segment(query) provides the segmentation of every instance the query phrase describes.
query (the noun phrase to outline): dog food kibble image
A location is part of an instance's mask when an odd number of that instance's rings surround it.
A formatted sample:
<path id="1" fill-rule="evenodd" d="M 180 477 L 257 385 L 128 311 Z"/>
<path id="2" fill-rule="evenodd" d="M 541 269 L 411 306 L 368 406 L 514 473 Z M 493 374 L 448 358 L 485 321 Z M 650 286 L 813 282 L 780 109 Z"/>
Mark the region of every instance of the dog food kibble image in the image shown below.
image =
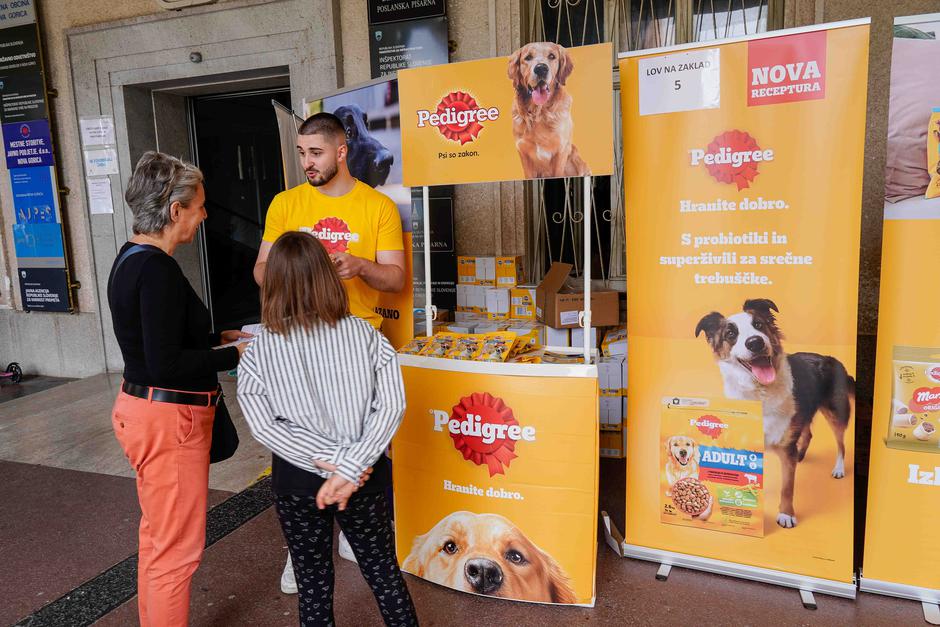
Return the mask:
<path id="1" fill-rule="evenodd" d="M 707 487 L 698 480 L 693 478 L 680 479 L 673 487 L 672 494 L 673 501 L 677 508 L 683 512 L 692 516 L 696 516 L 702 513 L 708 508 L 711 496 Z"/>

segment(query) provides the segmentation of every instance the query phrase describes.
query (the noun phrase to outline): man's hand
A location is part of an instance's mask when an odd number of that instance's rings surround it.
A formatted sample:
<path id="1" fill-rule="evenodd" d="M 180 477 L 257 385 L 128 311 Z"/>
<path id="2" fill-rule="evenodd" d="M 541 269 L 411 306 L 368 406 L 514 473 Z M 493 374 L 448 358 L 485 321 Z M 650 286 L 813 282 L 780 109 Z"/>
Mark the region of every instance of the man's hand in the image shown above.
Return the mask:
<path id="1" fill-rule="evenodd" d="M 348 253 L 335 253 L 330 255 L 338 274 L 341 279 L 346 280 L 354 278 L 361 275 L 364 269 L 369 262 L 363 258 L 357 257 Z"/>
<path id="2" fill-rule="evenodd" d="M 318 492 L 316 500 L 319 509 L 324 509 L 327 505 L 336 504 L 340 511 L 344 510 L 349 499 L 358 487 L 353 483 L 347 481 L 339 475 L 334 474 L 323 484 Z"/>

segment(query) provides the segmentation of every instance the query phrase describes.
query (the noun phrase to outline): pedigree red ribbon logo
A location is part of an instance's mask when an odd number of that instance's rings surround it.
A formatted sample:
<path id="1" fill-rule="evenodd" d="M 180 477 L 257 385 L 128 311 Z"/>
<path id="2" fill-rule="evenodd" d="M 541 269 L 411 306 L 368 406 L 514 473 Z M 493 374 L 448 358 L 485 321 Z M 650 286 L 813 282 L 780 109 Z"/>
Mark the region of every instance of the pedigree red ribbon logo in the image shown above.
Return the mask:
<path id="1" fill-rule="evenodd" d="M 748 43 L 748 74 L 747 78 L 748 106 L 756 106 L 825 98 L 827 41 L 827 31 L 809 33 L 753 40 Z"/>
<path id="2" fill-rule="evenodd" d="M 346 222 L 336 217 L 329 217 L 320 220 L 312 227 L 302 227 L 300 230 L 311 234 L 319 240 L 329 254 L 344 253 L 348 251 L 350 242 L 358 242 L 360 238 L 358 233 L 352 233 L 349 228 Z"/>
<path id="3" fill-rule="evenodd" d="M 926 375 L 933 381 L 940 383 L 940 365 L 933 365 L 928 367 L 926 371 Z"/>
<path id="4" fill-rule="evenodd" d="M 514 416 L 512 409 L 505 405 L 502 399 L 495 397 L 488 393 L 474 393 L 461 399 L 459 403 L 453 407 L 451 413 L 441 410 L 430 410 L 434 418 L 434 430 L 441 432 L 446 429 L 453 440 L 454 446 L 462 454 L 463 458 L 477 465 L 486 465 L 491 477 L 497 474 L 505 474 L 505 469 L 517 456 L 515 452 L 516 442 L 521 441 L 535 442 L 537 430 L 532 426 L 522 427 Z"/>
<path id="5" fill-rule="evenodd" d="M 925 387 L 921 387 L 914 390 L 911 401 L 909 403 L 909 408 L 913 413 L 940 411 L 940 387 L 929 388 Z"/>
<path id="6" fill-rule="evenodd" d="M 417 124 L 419 128 L 429 125 L 437 128 L 442 135 L 447 139 L 464 145 L 475 140 L 484 127 L 482 122 L 499 120 L 499 109 L 495 107 L 486 108 L 479 105 L 473 96 L 463 91 L 454 91 L 445 96 L 439 103 L 433 113 L 428 110 L 417 110 Z"/>
<path id="7" fill-rule="evenodd" d="M 695 426 L 701 433 L 714 439 L 718 439 L 724 430 L 728 428 L 727 424 L 722 422 L 716 417 L 712 415 L 705 415 L 697 419 L 690 420 L 690 426 Z"/>
<path id="8" fill-rule="evenodd" d="M 747 189 L 759 173 L 758 163 L 774 160 L 774 151 L 761 149 L 754 138 L 744 131 L 731 130 L 715 137 L 705 149 L 690 149 L 690 162 L 692 166 L 704 164 L 710 175 L 718 181 L 723 183 L 736 184 L 738 190 Z"/>

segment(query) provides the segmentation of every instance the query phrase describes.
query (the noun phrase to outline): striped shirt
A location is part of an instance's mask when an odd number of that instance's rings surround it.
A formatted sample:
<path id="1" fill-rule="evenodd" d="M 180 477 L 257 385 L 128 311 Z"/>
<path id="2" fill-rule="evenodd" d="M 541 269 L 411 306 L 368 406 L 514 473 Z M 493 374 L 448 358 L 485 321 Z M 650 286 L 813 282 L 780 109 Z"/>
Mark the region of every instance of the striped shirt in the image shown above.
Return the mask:
<path id="1" fill-rule="evenodd" d="M 263 329 L 244 354 L 238 366 L 237 398 L 253 436 L 275 454 L 298 468 L 326 477 L 332 474 L 314 465 L 314 459 L 336 465 L 338 474 L 348 481 L 357 482 L 364 471 L 375 463 L 384 452 L 401 422 L 405 406 L 404 387 L 396 353 L 385 337 L 367 322 L 354 316 L 347 316 L 332 327 L 321 323 L 309 330 L 293 329 L 286 337 Z"/>

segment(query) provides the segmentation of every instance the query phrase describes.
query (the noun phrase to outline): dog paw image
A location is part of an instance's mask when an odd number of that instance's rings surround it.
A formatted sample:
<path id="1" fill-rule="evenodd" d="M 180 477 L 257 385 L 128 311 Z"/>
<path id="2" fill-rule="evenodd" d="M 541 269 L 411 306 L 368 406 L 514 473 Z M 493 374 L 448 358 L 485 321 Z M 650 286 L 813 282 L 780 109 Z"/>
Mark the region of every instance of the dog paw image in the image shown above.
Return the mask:
<path id="1" fill-rule="evenodd" d="M 797 520 L 794 515 L 790 515 L 783 513 L 778 513 L 777 518 L 777 523 L 780 527 L 787 528 L 793 528 L 797 526 Z"/>

